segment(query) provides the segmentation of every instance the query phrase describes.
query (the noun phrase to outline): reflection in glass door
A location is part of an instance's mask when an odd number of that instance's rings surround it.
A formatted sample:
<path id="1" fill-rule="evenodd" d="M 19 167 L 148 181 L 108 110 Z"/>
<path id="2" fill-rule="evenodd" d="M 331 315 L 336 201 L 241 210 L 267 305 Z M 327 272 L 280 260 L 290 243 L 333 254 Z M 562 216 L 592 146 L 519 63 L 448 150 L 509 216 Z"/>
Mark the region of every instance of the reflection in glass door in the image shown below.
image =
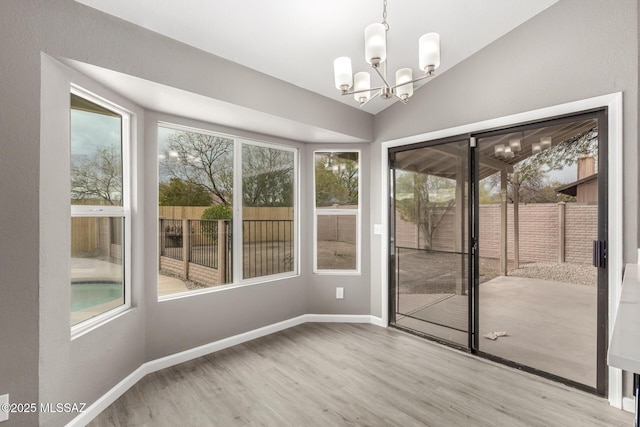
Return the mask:
<path id="1" fill-rule="evenodd" d="M 461 346 L 468 346 L 469 322 L 469 303 L 467 233 L 468 217 L 467 201 L 469 140 L 457 138 L 415 147 L 399 149 L 390 152 L 391 180 L 390 185 L 392 197 L 391 203 L 392 245 L 391 293 L 391 321 L 395 326 L 404 328 Z"/>
<path id="2" fill-rule="evenodd" d="M 608 305 L 607 236 L 607 127 L 606 110 L 562 117 L 474 134 L 467 138 L 458 137 L 389 149 L 390 238 L 389 299 L 390 324 L 470 351 L 476 354 L 604 396 L 607 389 L 607 311 Z"/>
<path id="3" fill-rule="evenodd" d="M 601 304 L 606 311 L 606 269 L 593 266 L 592 242 L 598 239 L 605 220 L 603 214 L 606 174 L 597 172 L 603 165 L 601 151 L 607 145 L 600 143 L 602 136 L 597 113 L 575 118 L 567 118 L 481 135 L 478 139 L 478 178 L 479 314 L 477 350 L 482 353 L 572 383 L 576 386 L 604 394 L 606 381 L 605 374 L 604 353 L 606 332 L 597 324 L 606 325 Z"/>

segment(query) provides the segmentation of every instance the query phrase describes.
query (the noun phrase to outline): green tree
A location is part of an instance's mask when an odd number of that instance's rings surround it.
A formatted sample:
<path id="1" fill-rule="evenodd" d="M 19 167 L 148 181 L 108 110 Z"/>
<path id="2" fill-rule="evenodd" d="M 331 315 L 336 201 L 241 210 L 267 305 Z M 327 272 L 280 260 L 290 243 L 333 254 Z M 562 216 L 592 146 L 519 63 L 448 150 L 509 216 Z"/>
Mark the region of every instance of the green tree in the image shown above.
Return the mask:
<path id="1" fill-rule="evenodd" d="M 232 210 L 231 206 L 225 205 L 216 205 L 205 209 L 201 216 L 201 219 L 206 220 L 232 219 L 233 210 Z"/>
<path id="2" fill-rule="evenodd" d="M 358 204 L 358 164 L 357 159 L 343 158 L 337 157 L 332 159 L 330 164 L 325 155 L 316 155 L 315 175 L 316 197 L 316 206 L 321 207 L 327 207 L 337 205 L 345 206 Z"/>
<path id="3" fill-rule="evenodd" d="M 162 183 L 159 186 L 159 206 L 209 206 L 212 202 L 212 198 L 205 188 L 197 184 L 190 182 L 186 182 L 178 178 L 172 178 L 168 184 Z"/>
<path id="4" fill-rule="evenodd" d="M 242 168 L 243 206 L 254 207 L 288 207 L 293 206 L 294 170 L 293 152 L 259 146 L 243 145 Z"/>

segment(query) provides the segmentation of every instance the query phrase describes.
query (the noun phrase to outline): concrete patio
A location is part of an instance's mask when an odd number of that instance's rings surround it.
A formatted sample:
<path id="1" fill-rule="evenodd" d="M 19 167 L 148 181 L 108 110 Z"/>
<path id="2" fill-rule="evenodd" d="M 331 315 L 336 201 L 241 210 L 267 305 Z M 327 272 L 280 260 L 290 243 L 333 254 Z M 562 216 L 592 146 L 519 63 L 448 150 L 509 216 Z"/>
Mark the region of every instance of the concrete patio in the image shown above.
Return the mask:
<path id="1" fill-rule="evenodd" d="M 591 386 L 596 385 L 596 327 L 597 323 L 596 302 L 596 287 L 553 281 L 507 276 L 499 276 L 480 285 L 479 333 L 480 337 L 479 349 L 484 352 Z M 398 316 L 396 324 L 467 346 L 468 295 L 443 294 L 399 294 L 399 303 L 404 316 Z M 481 336 L 492 331 L 505 331 L 507 335 L 494 341 Z"/>

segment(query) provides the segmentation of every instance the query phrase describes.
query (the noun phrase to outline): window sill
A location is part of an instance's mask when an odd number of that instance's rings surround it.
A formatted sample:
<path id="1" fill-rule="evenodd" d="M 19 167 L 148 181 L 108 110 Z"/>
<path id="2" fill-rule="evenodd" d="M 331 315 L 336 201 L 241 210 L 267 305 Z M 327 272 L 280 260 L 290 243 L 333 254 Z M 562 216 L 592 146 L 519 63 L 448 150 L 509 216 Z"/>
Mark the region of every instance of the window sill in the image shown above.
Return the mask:
<path id="1" fill-rule="evenodd" d="M 71 341 L 91 332 L 116 319 L 121 317 L 129 312 L 134 311 L 130 305 L 123 305 L 106 312 L 72 326 L 71 327 Z"/>

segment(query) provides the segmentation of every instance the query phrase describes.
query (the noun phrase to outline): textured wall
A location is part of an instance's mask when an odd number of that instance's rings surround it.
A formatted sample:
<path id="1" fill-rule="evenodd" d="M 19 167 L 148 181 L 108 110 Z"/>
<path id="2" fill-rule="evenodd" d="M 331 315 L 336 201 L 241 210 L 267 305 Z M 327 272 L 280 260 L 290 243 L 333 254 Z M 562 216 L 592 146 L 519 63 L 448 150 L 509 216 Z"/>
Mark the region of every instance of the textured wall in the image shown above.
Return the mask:
<path id="1" fill-rule="evenodd" d="M 528 204 L 519 206 L 519 245 L 521 262 L 554 262 L 558 260 L 560 248 L 559 204 Z M 597 236 L 597 205 L 567 203 L 565 214 L 565 261 L 582 264 L 592 264 L 592 242 Z M 479 241 L 480 257 L 500 259 L 500 205 L 480 205 L 479 220 Z M 398 218 L 396 222 L 396 245 L 401 247 L 416 248 L 424 248 L 424 240 L 422 237 L 417 245 L 419 232 L 416 225 Z M 450 213 L 442 221 L 434 233 L 433 250 L 453 251 L 453 231 L 454 215 Z M 514 257 L 514 236 L 513 205 L 509 205 L 507 211 L 507 238 L 508 256 L 511 261 Z"/>
<path id="2" fill-rule="evenodd" d="M 566 249 L 565 254 L 565 261 L 568 262 L 591 264 L 592 260 L 592 241 L 597 239 L 597 233 L 598 209 L 597 205 L 583 205 L 567 204 L 565 212 L 566 229 L 565 240 Z"/>
<path id="3" fill-rule="evenodd" d="M 382 169 L 382 142 L 402 139 L 418 143 L 420 135 L 468 125 L 547 107 L 617 92 L 623 92 L 623 194 L 624 262 L 635 262 L 637 257 L 638 236 L 638 87 L 638 3 L 633 0 L 620 0 L 615 7 L 598 0 L 562 0 L 539 14 L 416 91 L 408 105 L 393 105 L 375 117 L 375 144 L 372 151 L 372 163 Z M 377 191 L 387 185 L 374 173 L 370 185 L 372 189 L 372 223 L 381 223 L 386 203 Z M 374 262 L 372 294 L 372 306 L 376 315 L 387 308 L 382 305 L 382 287 L 386 287 L 386 278 Z M 387 244 L 383 236 L 375 238 L 371 256 L 382 263 L 382 248 Z M 593 52 L 606 52 L 606 61 Z"/>

